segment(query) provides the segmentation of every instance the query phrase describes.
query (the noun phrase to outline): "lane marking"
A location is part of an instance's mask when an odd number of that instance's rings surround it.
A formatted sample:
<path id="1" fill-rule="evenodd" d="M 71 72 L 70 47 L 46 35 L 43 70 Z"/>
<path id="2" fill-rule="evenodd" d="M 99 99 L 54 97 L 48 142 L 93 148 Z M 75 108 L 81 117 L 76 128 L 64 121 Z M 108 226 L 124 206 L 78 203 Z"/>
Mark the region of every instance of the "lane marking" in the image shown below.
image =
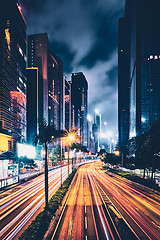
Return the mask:
<path id="1" fill-rule="evenodd" d="M 85 217 L 85 227 L 87 230 L 87 217 Z"/>

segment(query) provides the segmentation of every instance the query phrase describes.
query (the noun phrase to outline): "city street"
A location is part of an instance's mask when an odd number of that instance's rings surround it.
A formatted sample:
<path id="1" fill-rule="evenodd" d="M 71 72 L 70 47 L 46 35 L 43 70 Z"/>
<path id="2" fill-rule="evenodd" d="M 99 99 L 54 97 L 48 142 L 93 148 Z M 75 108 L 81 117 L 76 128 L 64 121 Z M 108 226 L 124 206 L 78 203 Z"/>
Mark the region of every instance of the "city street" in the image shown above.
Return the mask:
<path id="1" fill-rule="evenodd" d="M 159 220 L 160 214 L 160 194 L 140 185 L 127 180 L 114 174 L 109 174 L 102 170 L 100 162 L 83 165 L 78 171 L 77 176 L 75 181 L 62 217 L 56 231 L 53 235 L 52 239 L 76 239 L 160 239 L 159 234 L 160 224 Z"/>
<path id="2" fill-rule="evenodd" d="M 65 0 L 61 1 L 23 0 L 0 0 L 0 240 L 51 240 L 86 240 L 91 239 L 106 240 L 160 240 L 160 60 L 160 21 L 159 14 L 160 0 L 109 0 L 103 1 Z"/>
<path id="3" fill-rule="evenodd" d="M 31 222 L 35 218 L 37 214 L 43 210 L 45 200 L 44 195 L 44 174 L 31 180 L 23 184 L 2 193 L 0 195 L 0 239 L 7 239 L 9 240 L 14 239 L 18 239 L 18 237 Z M 61 169 L 57 168 L 49 172 L 49 196 L 50 198 L 57 189 L 60 185 L 60 179 Z M 65 166 L 62 171 L 63 175 L 63 182 L 67 177 L 67 166 Z"/>

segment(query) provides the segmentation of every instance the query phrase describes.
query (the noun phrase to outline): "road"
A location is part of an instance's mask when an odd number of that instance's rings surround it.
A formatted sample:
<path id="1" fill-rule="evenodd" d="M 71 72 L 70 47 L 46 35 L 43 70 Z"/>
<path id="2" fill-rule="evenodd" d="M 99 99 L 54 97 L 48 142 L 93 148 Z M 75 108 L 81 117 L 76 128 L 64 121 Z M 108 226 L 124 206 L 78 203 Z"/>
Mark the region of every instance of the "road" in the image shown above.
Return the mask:
<path id="1" fill-rule="evenodd" d="M 160 239 L 160 194 L 140 185 L 118 176 L 107 172 L 101 168 L 101 162 L 96 162 L 98 163 L 87 164 L 79 168 L 78 172 L 63 213 L 52 237 L 52 239 L 122 239 L 141 239 L 153 239 L 157 240 Z"/>
<path id="2" fill-rule="evenodd" d="M 9 240 L 14 239 L 18 239 L 18 237 L 24 230 L 29 225 L 39 212 L 43 210 L 45 198 L 44 200 L 44 175 L 42 175 L 16 187 L 2 193 L 0 195 L 0 239 L 7 239 Z M 57 189 L 60 185 L 60 179 L 61 169 L 57 168 L 49 172 L 49 196 L 50 198 Z M 65 166 L 62 171 L 63 177 L 63 182 L 67 177 L 67 166 Z"/>

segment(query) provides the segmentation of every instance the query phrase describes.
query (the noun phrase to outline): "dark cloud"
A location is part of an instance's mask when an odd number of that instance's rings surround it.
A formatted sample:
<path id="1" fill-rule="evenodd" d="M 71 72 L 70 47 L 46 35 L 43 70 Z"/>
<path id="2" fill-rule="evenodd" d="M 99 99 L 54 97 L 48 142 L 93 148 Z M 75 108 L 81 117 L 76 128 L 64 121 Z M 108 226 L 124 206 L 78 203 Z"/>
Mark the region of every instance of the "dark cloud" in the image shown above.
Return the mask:
<path id="1" fill-rule="evenodd" d="M 28 33 L 31 34 L 33 33 L 48 32 L 52 50 L 64 61 L 64 70 L 70 80 L 69 72 L 73 72 L 80 71 L 84 72 L 89 83 L 89 111 L 92 115 L 95 108 L 99 108 L 103 118 L 107 121 L 110 121 L 110 128 L 115 129 L 117 128 L 117 69 L 118 62 L 117 55 L 118 31 L 118 19 L 124 15 L 124 0 L 44 0 L 20 0 L 26 19 L 28 27 Z"/>
<path id="2" fill-rule="evenodd" d="M 63 64 L 65 68 L 65 72 L 68 74 L 72 72 L 72 68 L 70 64 L 73 60 L 75 55 L 75 53 L 74 53 L 69 50 L 69 46 L 65 43 L 64 42 L 52 41 L 54 42 L 50 42 L 50 46 L 53 52 L 56 52 L 57 56 L 61 59 L 63 60 Z"/>
<path id="3" fill-rule="evenodd" d="M 38 0 L 18 0 L 18 1 L 21 5 L 23 9 L 23 13 L 27 15 L 28 14 L 34 14 L 42 11 L 44 7 L 45 1 L 41 0 L 37 1 Z"/>

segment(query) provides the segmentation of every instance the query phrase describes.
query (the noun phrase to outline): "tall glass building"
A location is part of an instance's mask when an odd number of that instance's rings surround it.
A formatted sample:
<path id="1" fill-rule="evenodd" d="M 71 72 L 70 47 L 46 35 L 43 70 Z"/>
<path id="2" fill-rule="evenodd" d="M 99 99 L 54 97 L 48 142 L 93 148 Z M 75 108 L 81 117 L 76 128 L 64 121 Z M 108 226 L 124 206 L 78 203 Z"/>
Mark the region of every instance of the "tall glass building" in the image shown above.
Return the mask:
<path id="1" fill-rule="evenodd" d="M 160 43 L 160 32 L 159 9 L 159 0 L 126 0 L 125 13 L 124 19 L 126 28 L 125 33 L 122 30 L 119 34 L 121 38 L 124 38 L 127 43 L 128 48 L 129 52 L 125 59 L 125 61 L 129 63 L 127 72 L 129 70 L 128 85 L 129 89 L 127 94 L 129 94 L 129 116 L 128 120 L 129 126 L 129 134 L 128 139 L 139 135 L 149 130 L 149 129 L 153 122 L 157 120 L 160 116 Z M 124 73 L 123 71 L 120 76 L 123 77 Z M 120 49 L 119 50 L 119 54 L 121 54 Z"/>
<path id="2" fill-rule="evenodd" d="M 27 62 L 26 53 L 26 23 L 22 13 L 21 7 L 19 5 L 16 0 L 1 0 L 0 3 L 0 144 L 0 151 L 11 150 L 15 151 L 16 142 L 26 142 L 26 85 L 27 81 L 26 76 L 26 60 Z"/>
<path id="3" fill-rule="evenodd" d="M 82 144 L 87 147 L 88 143 L 88 123 L 87 119 L 88 105 L 88 83 L 83 73 L 81 72 L 77 73 L 72 73 L 71 78 L 71 83 L 72 81 L 71 88 L 71 98 L 72 106 L 74 106 L 74 120 L 75 126 L 78 130 L 79 129 Z M 80 121 L 80 129 L 79 126 L 79 119 Z"/>
<path id="4" fill-rule="evenodd" d="M 63 67 L 63 63 L 61 59 L 56 56 L 56 54 L 51 51 L 50 47 L 47 33 L 43 33 L 41 34 L 34 34 L 28 36 L 28 67 L 31 68 L 37 67 L 43 79 L 43 95 L 41 96 L 43 99 L 43 118 L 50 124 L 54 124 L 57 129 L 64 129 L 64 88 Z"/>
<path id="5" fill-rule="evenodd" d="M 64 77 L 65 83 L 65 129 L 71 129 L 71 86 L 70 82 L 67 81 L 66 77 Z"/>

